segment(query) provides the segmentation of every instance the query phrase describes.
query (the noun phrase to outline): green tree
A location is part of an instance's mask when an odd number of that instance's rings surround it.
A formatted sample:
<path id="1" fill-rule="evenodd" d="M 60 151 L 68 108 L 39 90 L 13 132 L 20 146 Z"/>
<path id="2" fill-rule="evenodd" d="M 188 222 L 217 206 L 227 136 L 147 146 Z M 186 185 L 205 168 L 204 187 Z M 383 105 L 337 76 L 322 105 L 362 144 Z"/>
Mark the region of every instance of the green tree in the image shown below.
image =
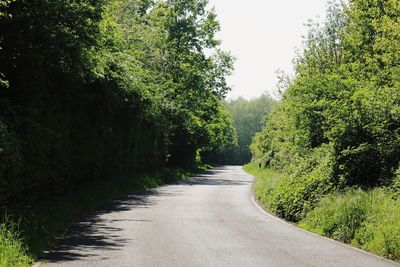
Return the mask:
<path id="1" fill-rule="evenodd" d="M 282 100 L 269 117 L 262 132 L 256 136 L 252 145 L 253 161 L 284 171 L 292 177 L 285 192 L 276 197 L 282 213 L 297 221 L 301 212 L 295 214 L 285 209 L 293 199 L 284 199 L 290 188 L 298 188 L 300 198 L 307 199 L 313 192 L 303 189 L 308 187 L 317 192 L 316 183 L 322 193 L 332 183 L 337 190 L 352 186 L 377 186 L 391 183 L 400 162 L 399 110 L 400 104 L 399 71 L 400 41 L 398 17 L 400 13 L 398 1 L 351 0 L 348 4 L 330 3 L 326 23 L 321 26 L 310 23 L 310 30 L 305 42 L 304 50 L 295 61 L 296 76 L 289 84 Z M 297 206 L 296 210 L 301 211 L 306 206 Z"/>
<path id="2" fill-rule="evenodd" d="M 230 113 L 237 136 L 237 144 L 232 144 L 229 146 L 217 148 L 217 150 L 207 154 L 207 160 L 211 162 L 223 164 L 244 164 L 251 161 L 251 155 L 249 145 L 251 144 L 253 136 L 262 129 L 262 127 L 266 118 L 271 111 L 276 102 L 276 101 L 267 95 L 260 96 L 261 97 L 249 100 L 242 98 L 225 102 L 225 106 L 228 112 Z"/>
<path id="3" fill-rule="evenodd" d="M 119 0 L 103 1 L 0 1 L 0 69 L 9 84 L 8 88 L 2 86 L 0 90 L 0 181 L 2 194 L 0 200 L 43 194 L 55 193 L 84 183 L 130 175 L 140 172 L 158 170 L 168 166 L 192 167 L 199 152 L 228 146 L 235 139 L 231 121 L 221 102 L 229 89 L 225 77 L 231 73 L 233 58 L 221 49 L 215 35 L 219 28 L 215 13 L 206 8 L 207 2 L 202 0 L 180 1 Z"/>

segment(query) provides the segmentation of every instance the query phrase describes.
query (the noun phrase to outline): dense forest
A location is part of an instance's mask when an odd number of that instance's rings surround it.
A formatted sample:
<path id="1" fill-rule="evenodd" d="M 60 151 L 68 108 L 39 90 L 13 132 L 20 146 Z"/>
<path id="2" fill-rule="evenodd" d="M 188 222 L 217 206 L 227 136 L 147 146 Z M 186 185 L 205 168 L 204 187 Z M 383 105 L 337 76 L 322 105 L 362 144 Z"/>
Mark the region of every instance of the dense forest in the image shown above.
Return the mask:
<path id="1" fill-rule="evenodd" d="M 271 211 L 289 220 L 302 221 L 307 228 L 334 238 L 351 243 L 395 259 L 400 259 L 400 205 L 399 201 L 400 123 L 400 2 L 396 0 L 375 1 L 351 0 L 347 3 L 330 2 L 326 20 L 322 25 L 310 23 L 310 28 L 303 45 L 305 50 L 295 59 L 295 77 L 289 82 L 281 101 L 268 118 L 262 131 L 257 134 L 252 144 L 253 162 L 284 174 L 274 180 L 266 181 L 268 189 L 260 193 Z"/>
<path id="2" fill-rule="evenodd" d="M 234 142 L 235 137 L 231 119 L 221 102 L 229 90 L 225 78 L 232 70 L 233 60 L 229 53 L 222 51 L 215 36 L 219 28 L 215 13 L 207 8 L 207 0 L 151 1 L 147 0 L 75 1 L 20 0 L 16 1 L 2 0 L 0 4 L 0 71 L 1 75 L 0 102 L 0 205 L 17 199 L 41 197 L 91 182 L 171 167 L 189 168 L 194 165 L 197 156 L 208 151 L 222 148 Z"/>
<path id="3" fill-rule="evenodd" d="M 205 155 L 205 160 L 215 164 L 219 164 L 242 165 L 250 162 L 252 158 L 249 146 L 252 142 L 254 135 L 261 130 L 264 122 L 266 118 L 276 103 L 276 100 L 266 94 L 256 98 L 249 100 L 247 100 L 241 97 L 229 100 L 224 102 L 224 106 L 229 113 L 232 119 L 237 138 L 237 142 L 231 144 L 226 146 L 209 151 Z"/>

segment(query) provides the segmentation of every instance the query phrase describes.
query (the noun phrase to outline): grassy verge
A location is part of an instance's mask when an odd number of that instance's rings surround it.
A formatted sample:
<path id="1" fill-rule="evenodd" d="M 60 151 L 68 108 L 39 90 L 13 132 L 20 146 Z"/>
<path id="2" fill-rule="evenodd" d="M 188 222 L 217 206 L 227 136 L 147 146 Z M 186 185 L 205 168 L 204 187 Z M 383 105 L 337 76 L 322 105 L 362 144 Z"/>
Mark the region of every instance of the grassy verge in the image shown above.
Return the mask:
<path id="1" fill-rule="evenodd" d="M 4 219 L 0 226 L 0 266 L 28 266 L 32 262 L 32 258 L 28 255 L 27 250 L 20 237 L 17 231 L 18 225 L 12 222 L 8 221 L 8 219 Z"/>
<path id="2" fill-rule="evenodd" d="M 109 181 L 99 181 L 95 183 L 80 186 L 80 187 L 52 199 L 45 199 L 32 203 L 23 205 L 21 204 L 10 207 L 8 213 L 13 215 L 8 217 L 0 223 L 0 266 L 29 266 L 29 264 L 38 258 L 43 251 L 53 246 L 55 241 L 56 237 L 61 235 L 71 224 L 78 217 L 84 213 L 95 209 L 99 206 L 115 198 L 135 191 L 154 188 L 166 183 L 179 180 L 183 180 L 199 172 L 206 170 L 208 168 L 203 166 L 192 170 L 167 170 L 161 173 L 155 174 L 142 175 L 135 177 L 125 177 L 116 179 Z M 11 218 L 18 218 L 18 224 L 12 222 Z"/>
<path id="3" fill-rule="evenodd" d="M 256 178 L 254 182 L 254 190 L 255 196 L 259 202 L 261 202 L 265 209 L 270 212 L 275 213 L 273 205 L 273 198 L 270 196 L 273 196 L 276 190 L 282 182 L 285 176 L 284 174 L 278 172 L 271 169 L 262 169 L 257 166 L 253 164 L 247 164 L 242 168 L 247 172 L 251 174 Z"/>
<path id="4" fill-rule="evenodd" d="M 378 188 L 368 190 L 356 189 L 352 188 L 344 192 L 331 192 L 322 197 L 310 208 L 303 211 L 302 218 L 297 221 L 298 225 L 305 229 L 340 241 L 345 242 L 393 260 L 400 261 L 400 200 L 393 190 Z M 277 212 L 279 206 L 292 206 L 293 199 L 289 197 L 288 198 L 276 197 L 285 194 L 290 194 L 285 184 L 289 178 L 281 173 L 268 169 L 259 169 L 256 165 L 249 164 L 244 167 L 245 170 L 256 177 L 254 188 L 256 197 L 265 207 L 269 211 L 287 219 L 287 217 L 283 216 Z M 297 188 L 293 186 L 292 190 L 294 195 L 298 194 Z M 304 194 L 304 198 L 309 197 Z M 287 200 L 282 202 L 282 198 Z"/>
<path id="5" fill-rule="evenodd" d="M 317 207 L 312 211 L 308 213 L 306 218 L 299 223 L 299 226 L 316 233 L 341 241 L 345 242 L 394 260 L 400 261 L 400 200 L 393 198 L 393 192 L 382 188 L 378 188 L 367 191 L 359 189 L 351 189 L 343 193 L 332 193 L 323 198 Z"/>

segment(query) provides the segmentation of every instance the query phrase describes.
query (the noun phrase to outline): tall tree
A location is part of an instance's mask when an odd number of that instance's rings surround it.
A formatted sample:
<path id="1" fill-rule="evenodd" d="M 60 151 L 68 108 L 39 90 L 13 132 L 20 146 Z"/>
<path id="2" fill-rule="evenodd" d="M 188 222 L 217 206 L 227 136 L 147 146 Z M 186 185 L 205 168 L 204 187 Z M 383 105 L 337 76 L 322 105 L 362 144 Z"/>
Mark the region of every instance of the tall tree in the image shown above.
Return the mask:
<path id="1" fill-rule="evenodd" d="M 207 8 L 207 2 L 202 0 L 180 1 L 119 0 L 101 1 L 30 1 L 0 1 L 0 69 L 2 84 L 10 85 L 0 87 L 0 201 L 22 196 L 31 197 L 32 193 L 48 194 L 100 179 L 115 179 L 139 172 L 160 170 L 168 165 L 179 167 L 192 167 L 199 152 L 226 146 L 234 140 L 234 134 L 231 122 L 221 102 L 228 89 L 225 77 L 231 72 L 232 58 L 228 53 L 221 51 L 215 35 L 219 28 L 215 13 Z"/>
<path id="2" fill-rule="evenodd" d="M 329 163 L 325 169 L 325 176 L 340 188 L 349 185 L 359 185 L 368 186 L 390 182 L 399 164 L 399 108 L 400 104 L 399 85 L 399 43 L 400 39 L 398 18 L 400 7 L 398 1 L 363 1 L 353 0 L 344 5 L 331 2 L 325 26 L 312 26 L 305 42 L 305 50 L 296 61 L 296 76 L 285 93 L 282 102 L 271 115 L 262 133 L 258 135 L 252 147 L 255 160 L 295 173 L 300 179 L 320 166 L 316 156 L 322 152 L 329 157 Z"/>

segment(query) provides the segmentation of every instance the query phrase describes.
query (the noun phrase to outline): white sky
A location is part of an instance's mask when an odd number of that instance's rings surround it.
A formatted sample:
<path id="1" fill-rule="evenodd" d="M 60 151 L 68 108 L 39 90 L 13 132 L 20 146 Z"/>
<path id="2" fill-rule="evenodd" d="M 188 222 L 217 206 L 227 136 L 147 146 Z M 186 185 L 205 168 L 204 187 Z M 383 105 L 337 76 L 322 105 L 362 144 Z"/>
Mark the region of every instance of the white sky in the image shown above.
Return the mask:
<path id="1" fill-rule="evenodd" d="M 236 57 L 235 72 L 228 80 L 233 89 L 228 95 L 228 98 L 244 97 L 248 99 L 257 97 L 266 92 L 273 94 L 277 85 L 276 71 L 279 69 L 291 74 L 293 73 L 292 60 L 295 55 L 295 49 L 301 47 L 303 35 L 307 32 L 304 24 L 310 19 L 320 21 L 325 15 L 327 0 L 209 0 L 210 7 L 214 6 L 221 24 L 221 31 L 217 36 L 223 42 L 222 47 L 230 52 Z"/>

